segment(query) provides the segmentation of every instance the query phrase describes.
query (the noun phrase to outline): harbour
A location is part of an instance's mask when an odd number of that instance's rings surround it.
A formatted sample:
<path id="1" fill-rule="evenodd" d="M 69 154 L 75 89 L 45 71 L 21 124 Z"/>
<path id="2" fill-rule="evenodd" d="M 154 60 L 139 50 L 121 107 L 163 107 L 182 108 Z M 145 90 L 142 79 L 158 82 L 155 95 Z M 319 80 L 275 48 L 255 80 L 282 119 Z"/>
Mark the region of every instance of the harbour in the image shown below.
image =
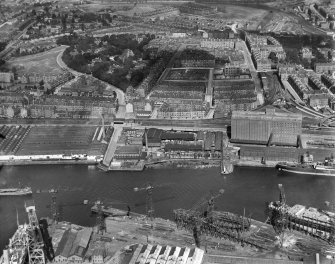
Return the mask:
<path id="1" fill-rule="evenodd" d="M 241 215 L 245 207 L 246 214 L 259 221 L 264 222 L 266 218 L 264 213 L 265 207 L 265 202 L 277 200 L 278 196 L 277 184 L 281 183 L 285 185 L 287 201 L 291 204 L 303 204 L 317 208 L 324 208 L 324 201 L 334 201 L 333 193 L 335 189 L 335 179 L 331 177 L 321 177 L 280 174 L 273 168 L 236 167 L 233 173 L 226 175 L 221 175 L 219 167 L 196 170 L 179 168 L 171 169 L 147 170 L 140 172 L 105 172 L 82 165 L 45 165 L 33 166 L 5 166 L 0 173 L 0 186 L 14 186 L 19 182 L 24 186 L 31 186 L 39 216 L 50 216 L 51 195 L 47 192 L 35 193 L 38 189 L 42 190 L 54 188 L 60 189 L 58 199 L 62 213 L 62 219 L 79 225 L 90 226 L 95 225 L 95 217 L 91 217 L 90 206 L 83 204 L 83 200 L 93 201 L 100 199 L 111 202 L 115 208 L 126 210 L 128 204 L 132 212 L 145 214 L 145 194 L 138 192 L 134 192 L 134 188 L 146 182 L 163 186 L 153 192 L 153 202 L 156 216 L 166 219 L 173 219 L 173 211 L 176 203 L 181 208 L 190 208 L 202 196 L 211 191 L 216 192 L 222 188 L 226 191 L 216 202 L 216 209 L 235 213 Z M 18 212 L 18 219 L 20 223 L 28 222 L 23 208 L 25 197 L 0 197 L 0 209 L 3 215 L 0 221 L 0 247 L 3 248 L 17 228 L 17 219 L 16 208 Z M 74 190 L 61 190 L 65 186 L 72 186 Z M 310 196 L 311 191 L 319 194 L 316 196 Z"/>

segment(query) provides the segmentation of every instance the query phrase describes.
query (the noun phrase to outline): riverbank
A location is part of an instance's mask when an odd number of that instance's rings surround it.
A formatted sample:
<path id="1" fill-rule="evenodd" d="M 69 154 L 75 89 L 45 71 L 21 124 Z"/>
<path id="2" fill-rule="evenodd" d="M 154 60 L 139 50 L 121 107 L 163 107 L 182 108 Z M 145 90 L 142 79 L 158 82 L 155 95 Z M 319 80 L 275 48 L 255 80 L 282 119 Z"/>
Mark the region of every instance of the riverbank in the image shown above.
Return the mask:
<path id="1" fill-rule="evenodd" d="M 221 163 L 220 160 L 206 160 L 208 161 L 200 160 L 163 160 L 165 161 L 160 161 L 147 163 L 145 164 L 145 168 L 150 169 L 156 169 L 169 168 L 174 169 L 179 168 L 200 169 L 210 168 L 215 167 L 220 167 Z"/>
<path id="2" fill-rule="evenodd" d="M 0 166 L 8 166 L 27 165 L 78 165 L 97 165 L 98 163 L 97 161 L 93 160 L 12 160 L 10 161 L 2 161 L 0 162 Z"/>
<path id="3" fill-rule="evenodd" d="M 205 161 L 201 160 L 161 160 L 163 161 L 146 162 L 145 164 L 141 164 L 141 166 L 129 167 L 119 167 L 109 168 L 104 171 L 142 171 L 146 169 L 160 169 L 164 168 L 173 169 L 179 168 L 198 169 L 203 169 L 217 167 L 221 166 L 221 160 L 209 160 Z M 100 163 L 95 160 L 79 160 L 73 159 L 69 160 L 68 159 L 64 160 L 20 160 L 0 161 L 0 166 L 6 166 L 29 165 L 97 165 Z M 265 165 L 258 161 L 244 160 L 237 160 L 234 164 L 235 166 L 246 167 L 265 167 L 274 168 L 278 162 L 272 161 L 267 161 Z"/>

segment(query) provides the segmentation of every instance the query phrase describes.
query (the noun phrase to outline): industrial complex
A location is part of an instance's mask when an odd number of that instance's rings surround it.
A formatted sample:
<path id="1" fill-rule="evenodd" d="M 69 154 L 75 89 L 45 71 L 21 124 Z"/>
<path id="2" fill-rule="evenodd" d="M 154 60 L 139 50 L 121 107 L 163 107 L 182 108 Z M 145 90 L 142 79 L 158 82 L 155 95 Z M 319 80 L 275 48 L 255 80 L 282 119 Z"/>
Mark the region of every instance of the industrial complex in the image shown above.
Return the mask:
<path id="1" fill-rule="evenodd" d="M 76 1 L 0 0 L 0 196 L 23 196 L 27 223 L 22 224 L 16 207 L 17 227 L 1 254 L 0 264 L 214 264 L 218 263 L 293 264 L 304 263 L 331 264 L 335 258 L 335 211 L 330 200 L 326 210 L 314 208 L 325 196 L 308 190 L 315 204 L 291 204 L 283 185 L 279 184 L 279 200 L 265 202 L 264 223 L 245 213 L 250 200 L 234 211 L 219 210 L 215 205 L 218 198 L 225 195 L 227 189 L 211 190 L 206 189 L 207 173 L 196 188 L 207 194 L 187 209 L 182 203 L 173 205 L 170 221 L 156 216 L 153 194 L 160 185 L 148 182 L 155 174 L 145 173 L 170 169 L 168 177 L 178 170 L 212 171 L 229 189 L 232 172 L 239 166 L 248 166 L 268 167 L 275 172 L 310 175 L 309 184 L 322 185 L 322 191 L 328 194 L 334 192 L 334 186 L 317 177 L 335 177 L 335 46 L 335 0 L 315 1 L 222 0 L 168 1 L 154 0 Z M 94 217 L 95 225 L 89 226 L 64 221 L 61 216 L 63 192 L 47 182 L 43 188 L 48 188 L 42 196 L 51 198 L 50 215 L 38 215 L 35 194 L 44 192 L 32 185 L 11 187 L 7 175 L 2 178 L 2 170 L 13 166 L 42 164 L 81 165 L 90 172 L 90 182 L 117 175 L 115 182 L 127 174 L 136 177 L 143 171 L 142 187 L 131 187 L 131 191 L 145 193 L 145 214 L 134 213 L 127 203 L 127 210 L 116 209 L 106 197 L 80 197 L 80 204 Z M 234 201 L 247 199 L 240 190 L 242 182 L 238 182 L 237 190 L 233 189 Z M 261 178 L 258 188 L 267 189 Z M 14 221 L 4 216 L 4 224 Z M 103 195 L 100 184 L 97 194 Z M 21 206 L 19 198 L 14 206 Z"/>

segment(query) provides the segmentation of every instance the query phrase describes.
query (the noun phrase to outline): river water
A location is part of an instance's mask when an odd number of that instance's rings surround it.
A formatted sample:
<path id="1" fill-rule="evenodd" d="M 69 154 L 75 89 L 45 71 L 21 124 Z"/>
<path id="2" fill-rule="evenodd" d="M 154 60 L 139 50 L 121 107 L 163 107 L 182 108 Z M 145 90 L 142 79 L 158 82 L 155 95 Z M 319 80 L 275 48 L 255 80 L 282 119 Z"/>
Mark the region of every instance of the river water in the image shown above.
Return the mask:
<path id="1" fill-rule="evenodd" d="M 51 199 L 50 195 L 46 190 L 52 188 L 59 188 L 58 203 L 62 204 L 62 220 L 69 221 L 82 225 L 91 225 L 95 224 L 95 218 L 90 215 L 90 206 L 81 204 L 85 198 L 92 202 L 99 198 L 106 202 L 113 202 L 115 207 L 126 210 L 128 204 L 133 212 L 145 213 L 145 192 L 134 192 L 133 187 L 143 187 L 147 181 L 158 187 L 154 191 L 153 196 L 155 215 L 165 218 L 173 218 L 173 208 L 189 208 L 211 191 L 216 192 L 223 188 L 226 192 L 216 200 L 216 208 L 242 214 L 244 207 L 246 211 L 246 215 L 261 221 L 265 220 L 264 210 L 266 201 L 278 199 L 278 183 L 284 184 L 288 203 L 293 205 L 297 203 L 320 208 L 324 208 L 324 200 L 335 202 L 335 177 L 323 177 L 296 175 L 278 174 L 274 168 L 263 168 L 237 167 L 232 174 L 225 176 L 220 175 L 218 168 L 190 170 L 186 169 L 153 169 L 140 172 L 114 172 L 106 173 L 84 165 L 41 165 L 39 166 L 20 166 L 4 167 L 0 172 L 0 188 L 23 186 L 31 186 L 34 191 L 40 189 L 42 193 L 34 193 L 32 197 L 0 197 L 0 250 L 2 250 L 16 229 L 17 215 L 20 223 L 28 222 L 24 208 L 25 199 L 34 199 L 37 209 L 38 217 L 50 216 L 50 206 Z"/>

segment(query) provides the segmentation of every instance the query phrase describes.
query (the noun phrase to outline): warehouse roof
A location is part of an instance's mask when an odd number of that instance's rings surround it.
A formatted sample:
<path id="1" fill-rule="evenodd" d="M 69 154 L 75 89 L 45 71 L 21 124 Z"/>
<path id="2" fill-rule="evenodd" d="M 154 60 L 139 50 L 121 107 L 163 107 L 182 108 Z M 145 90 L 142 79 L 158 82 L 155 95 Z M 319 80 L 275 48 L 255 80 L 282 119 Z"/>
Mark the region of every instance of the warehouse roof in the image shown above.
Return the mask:
<path id="1" fill-rule="evenodd" d="M 80 236 L 79 246 L 84 247 L 82 248 L 86 248 L 90 239 L 92 232 L 92 228 L 85 228 L 81 230 L 80 230 L 78 234 L 79 238 Z"/>
<path id="2" fill-rule="evenodd" d="M 165 148 L 163 148 L 167 151 L 171 151 L 169 150 L 176 151 L 201 151 L 202 149 L 202 145 L 196 144 L 198 145 L 194 145 L 182 144 L 184 145 L 178 144 L 166 144 Z"/>
<path id="3" fill-rule="evenodd" d="M 166 140 L 178 140 L 193 141 L 195 139 L 195 135 L 194 133 L 186 132 L 168 131 L 164 131 L 161 136 L 161 139 Z"/>
<path id="4" fill-rule="evenodd" d="M 271 109 L 267 108 L 269 109 L 265 109 L 265 111 L 233 111 L 232 114 L 232 120 L 240 119 L 259 120 L 273 120 L 292 121 L 302 121 L 302 115 L 300 114 L 279 112 L 274 109 L 275 108 Z"/>
<path id="5" fill-rule="evenodd" d="M 140 152 L 142 148 L 142 146 L 136 145 L 127 145 L 125 146 L 118 146 L 115 152 L 116 155 L 133 154 L 137 154 L 137 156 Z"/>
<path id="6" fill-rule="evenodd" d="M 161 139 L 161 135 L 163 132 L 163 130 L 154 128 L 149 128 L 147 131 L 147 138 L 150 139 L 159 139 L 159 140 Z"/>

